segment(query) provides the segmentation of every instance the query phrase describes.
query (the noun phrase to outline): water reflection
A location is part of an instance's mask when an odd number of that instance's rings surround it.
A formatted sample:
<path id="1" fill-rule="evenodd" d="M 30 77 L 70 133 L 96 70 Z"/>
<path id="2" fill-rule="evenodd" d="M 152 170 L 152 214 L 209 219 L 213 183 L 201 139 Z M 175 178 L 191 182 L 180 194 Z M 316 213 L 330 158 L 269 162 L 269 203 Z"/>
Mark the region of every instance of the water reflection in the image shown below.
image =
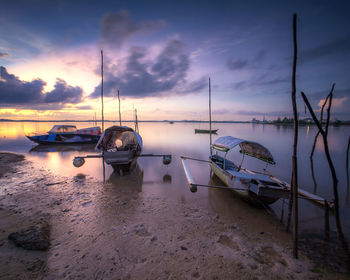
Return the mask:
<path id="1" fill-rule="evenodd" d="M 38 145 L 33 147 L 27 152 L 29 153 L 33 153 L 38 152 L 36 153 L 41 153 L 60 152 L 58 153 L 67 152 L 77 151 L 84 152 L 94 152 L 95 144 L 89 144 L 71 145 L 67 144 L 61 145 L 42 145 Z"/>
<path id="2" fill-rule="evenodd" d="M 138 180 L 139 175 L 113 173 L 113 169 L 109 165 L 105 165 L 105 176 L 107 183 L 104 187 L 112 197 L 117 196 L 118 190 L 127 189 L 136 189 L 135 193 L 150 193 L 169 197 L 180 200 L 191 205 L 211 208 L 220 215 L 229 218 L 244 218 L 244 212 L 251 213 L 264 213 L 264 210 L 256 209 L 237 199 L 231 194 L 224 190 L 215 190 L 199 189 L 197 194 L 193 194 L 189 191 L 179 157 L 180 155 L 207 160 L 209 156 L 209 135 L 192 133 L 198 124 L 192 123 L 177 123 L 170 125 L 166 123 L 139 123 L 140 132 L 144 142 L 144 153 L 173 154 L 173 162 L 167 166 L 163 166 L 161 160 L 152 158 L 139 158 L 135 173 L 139 169 L 142 175 Z M 49 147 L 34 146 L 24 135 L 33 132 L 46 132 L 56 123 L 2 122 L 0 126 L 0 150 L 13 152 L 22 153 L 39 168 L 48 169 L 55 174 L 81 180 L 84 176 L 103 181 L 103 163 L 101 159 L 88 159 L 84 166 L 77 168 L 73 167 L 72 161 L 75 156 L 83 156 L 87 153 L 94 153 L 93 146 L 67 147 Z M 269 167 L 269 171 L 283 181 L 290 182 L 292 160 L 291 159 L 293 143 L 293 126 L 284 126 L 253 124 L 249 123 L 223 124 L 218 123 L 214 125 L 218 131 L 218 135 L 213 135 L 213 141 L 222 136 L 230 135 L 260 143 L 270 150 L 277 164 Z M 339 197 L 341 201 L 341 216 L 346 234 L 350 234 L 350 219 L 349 190 L 345 168 L 347 143 L 350 133 L 350 127 L 343 126 L 338 128 L 330 127 L 329 132 L 330 152 L 336 168 L 339 181 Z M 317 128 L 313 126 L 300 127 L 299 134 L 300 139 L 298 148 L 299 186 L 312 193 L 314 189 L 309 157 Z M 317 181 L 317 194 L 331 201 L 333 197 L 332 182 L 330 171 L 323 150 L 323 143 L 318 139 L 314 156 L 314 174 Z M 308 230 L 319 230 L 323 233 L 323 210 L 302 199 L 300 203 L 300 217 L 301 232 Z M 210 178 L 210 169 L 208 165 L 190 163 L 196 182 L 207 184 Z M 252 170 L 261 170 L 266 165 L 246 156 L 243 166 Z M 286 216 L 286 202 L 283 208 L 283 203 L 280 199 L 270 207 L 278 214 L 279 219 L 284 208 L 284 216 Z M 232 161 L 240 162 L 242 156 L 238 151 L 228 156 Z M 79 128 L 89 126 L 87 123 L 68 123 L 75 125 Z M 141 188 L 139 181 L 142 181 Z"/>
<path id="3" fill-rule="evenodd" d="M 116 172 L 116 171 L 112 173 L 106 182 L 108 184 L 112 184 L 113 186 L 113 190 L 117 192 L 123 191 L 122 192 L 128 191 L 127 192 L 137 193 L 142 191 L 143 177 L 144 173 L 140 166 L 138 162 L 136 161 L 134 165 L 132 167 L 131 166 L 129 171 L 124 173 Z"/>

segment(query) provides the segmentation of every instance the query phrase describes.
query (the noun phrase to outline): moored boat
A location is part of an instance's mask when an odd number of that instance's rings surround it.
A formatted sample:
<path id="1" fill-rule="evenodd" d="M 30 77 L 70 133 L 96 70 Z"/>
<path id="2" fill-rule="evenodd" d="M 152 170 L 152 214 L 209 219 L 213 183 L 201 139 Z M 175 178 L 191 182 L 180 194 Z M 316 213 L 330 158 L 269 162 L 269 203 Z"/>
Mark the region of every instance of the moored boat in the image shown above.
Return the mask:
<path id="1" fill-rule="evenodd" d="M 73 125 L 54 125 L 52 129 L 45 134 L 39 135 L 25 136 L 30 140 L 39 144 L 70 144 L 68 145 L 75 144 L 80 144 L 97 143 L 101 135 L 101 131 L 100 127 L 93 127 L 78 129 Z"/>
<path id="2" fill-rule="evenodd" d="M 195 129 L 195 134 L 217 134 L 218 129 Z"/>
<path id="3" fill-rule="evenodd" d="M 143 142 L 140 134 L 133 129 L 129 127 L 125 126 L 113 126 L 105 130 L 95 148 L 94 149 L 103 153 L 105 162 L 110 165 L 116 170 L 123 169 L 121 170 L 128 171 L 131 165 L 136 162 L 136 158 L 142 153 Z"/>
<path id="4" fill-rule="evenodd" d="M 238 146 L 243 156 L 247 155 L 270 164 L 275 164 L 273 157 L 269 150 L 261 144 L 255 142 L 229 136 L 225 136 L 217 139 L 211 147 L 216 152 L 209 157 L 209 160 L 202 160 L 181 156 L 181 158 L 187 181 L 192 192 L 196 192 L 198 187 L 222 188 L 233 191 L 241 198 L 255 205 L 261 206 L 271 204 L 281 198 L 286 198 L 290 197 L 291 187 L 288 183 L 272 175 L 265 167 L 264 172 L 253 171 L 243 167 L 242 168 L 243 158 L 239 166 L 232 161 L 227 159 L 227 153 Z M 194 181 L 186 160 L 191 160 L 209 163 L 211 170 L 226 186 L 221 186 L 198 184 Z M 321 206 L 329 205 L 327 206 L 333 209 L 333 203 L 327 202 L 324 198 L 308 192 L 302 189 L 298 189 L 298 196 L 305 198 Z"/>

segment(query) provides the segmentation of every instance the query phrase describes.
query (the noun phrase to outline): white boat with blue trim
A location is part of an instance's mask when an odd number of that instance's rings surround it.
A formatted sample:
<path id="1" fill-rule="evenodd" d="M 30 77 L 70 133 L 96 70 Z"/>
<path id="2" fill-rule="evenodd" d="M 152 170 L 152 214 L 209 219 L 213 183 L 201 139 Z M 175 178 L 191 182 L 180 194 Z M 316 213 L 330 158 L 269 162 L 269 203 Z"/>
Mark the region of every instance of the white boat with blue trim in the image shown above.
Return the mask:
<path id="1" fill-rule="evenodd" d="M 192 192 L 196 192 L 198 187 L 222 188 L 232 190 L 241 198 L 256 205 L 268 205 L 276 201 L 281 198 L 288 198 L 290 195 L 291 186 L 287 183 L 274 176 L 266 169 L 262 172 L 253 171 L 246 168 L 242 167 L 243 160 L 245 155 L 250 156 L 274 166 L 275 162 L 272 155 L 267 148 L 260 144 L 255 142 L 229 136 L 225 136 L 217 139 L 211 147 L 211 155 L 208 160 L 202 160 L 181 156 L 181 158 L 187 181 Z M 194 181 L 186 160 L 191 160 L 209 163 L 211 170 L 226 186 L 217 186 L 198 184 Z M 323 206 L 327 203 L 332 207 L 332 203 L 326 202 L 324 198 L 317 196 L 299 188 L 298 195 Z M 238 146 L 243 156 L 241 164 L 237 165 L 232 161 L 227 159 L 227 154 Z"/>

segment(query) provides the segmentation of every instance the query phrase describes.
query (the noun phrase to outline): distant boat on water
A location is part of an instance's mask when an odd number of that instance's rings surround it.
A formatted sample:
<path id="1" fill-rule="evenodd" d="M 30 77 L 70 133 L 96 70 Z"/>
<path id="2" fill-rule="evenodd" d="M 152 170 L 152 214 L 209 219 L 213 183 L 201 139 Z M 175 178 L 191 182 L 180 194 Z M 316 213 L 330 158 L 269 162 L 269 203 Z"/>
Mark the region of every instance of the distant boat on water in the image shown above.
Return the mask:
<path id="1" fill-rule="evenodd" d="M 54 125 L 52 129 L 45 134 L 39 135 L 26 136 L 28 139 L 36 143 L 41 144 L 49 145 L 56 144 L 80 144 L 97 143 L 100 137 L 101 133 L 101 129 L 99 126 L 80 129 L 73 125 Z"/>
<path id="2" fill-rule="evenodd" d="M 217 134 L 218 129 L 210 129 L 212 130 L 208 129 L 195 129 L 195 134 L 211 134 L 209 133 L 213 134 Z"/>

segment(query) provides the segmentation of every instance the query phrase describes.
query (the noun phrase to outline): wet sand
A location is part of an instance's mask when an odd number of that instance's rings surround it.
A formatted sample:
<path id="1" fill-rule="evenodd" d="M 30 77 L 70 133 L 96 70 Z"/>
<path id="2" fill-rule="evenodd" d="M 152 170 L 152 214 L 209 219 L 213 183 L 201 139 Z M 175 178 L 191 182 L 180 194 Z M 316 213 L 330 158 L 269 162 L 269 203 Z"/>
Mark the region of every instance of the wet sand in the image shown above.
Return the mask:
<path id="1" fill-rule="evenodd" d="M 264 232 L 249 229 L 259 222 L 253 214 L 249 220 L 228 221 L 202 208 L 168 198 L 142 192 L 141 182 L 128 175 L 121 177 L 115 174 L 104 184 L 84 175 L 79 175 L 73 178 L 57 176 L 43 169 L 38 169 L 30 162 L 17 155 L 1 153 L 0 161 L 0 279 L 349 279 L 347 274 L 328 271 L 314 264 L 301 253 L 299 261 L 291 258 L 291 244 L 289 236 L 281 231 L 276 239 L 275 228 L 264 228 Z M 50 248 L 46 251 L 29 251 L 15 245 L 7 238 L 10 233 L 44 221 L 50 225 Z"/>

